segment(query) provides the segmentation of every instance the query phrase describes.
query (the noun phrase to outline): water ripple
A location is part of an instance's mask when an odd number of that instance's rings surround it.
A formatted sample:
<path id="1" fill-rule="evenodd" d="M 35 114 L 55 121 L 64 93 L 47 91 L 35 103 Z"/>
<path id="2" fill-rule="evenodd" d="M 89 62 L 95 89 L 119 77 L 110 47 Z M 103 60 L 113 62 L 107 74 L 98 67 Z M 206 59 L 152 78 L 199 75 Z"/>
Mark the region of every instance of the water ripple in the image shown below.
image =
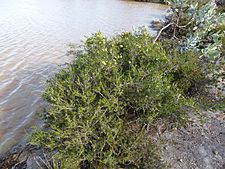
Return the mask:
<path id="1" fill-rule="evenodd" d="M 1 0 L 0 11 L 0 153 L 4 152 L 11 146 L 19 142 L 30 129 L 31 126 L 37 124 L 37 114 L 40 110 L 41 102 L 41 95 L 45 81 L 61 68 L 58 65 L 69 61 L 70 59 L 65 55 L 67 46 L 70 42 L 79 43 L 84 36 L 100 30 L 108 35 L 112 35 L 116 32 L 124 30 L 131 31 L 133 25 L 149 25 L 152 19 L 162 19 L 167 7 L 155 4 L 134 2 L 130 1 L 110 0 L 72 0 L 65 1 L 59 0 Z"/>

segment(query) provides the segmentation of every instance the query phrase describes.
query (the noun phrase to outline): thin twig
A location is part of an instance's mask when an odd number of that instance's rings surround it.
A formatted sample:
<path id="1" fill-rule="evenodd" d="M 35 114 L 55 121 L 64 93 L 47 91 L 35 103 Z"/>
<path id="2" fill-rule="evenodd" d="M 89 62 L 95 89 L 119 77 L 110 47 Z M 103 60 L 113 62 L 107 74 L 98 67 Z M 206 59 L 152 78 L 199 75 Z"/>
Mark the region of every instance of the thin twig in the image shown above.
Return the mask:
<path id="1" fill-rule="evenodd" d="M 12 167 L 15 168 L 16 168 L 21 164 L 27 161 L 28 158 L 26 158 L 26 159 L 17 163 Z"/>
<path id="2" fill-rule="evenodd" d="M 179 28 L 184 30 L 188 30 L 184 28 L 186 27 L 194 21 L 192 19 L 190 22 L 185 25 L 181 26 L 177 25 L 179 24 L 174 23 L 170 23 L 165 26 L 161 29 L 156 37 L 153 42 L 154 45 L 160 36 L 162 32 L 163 31 L 169 27 L 173 25 L 174 25 Z"/>
<path id="3" fill-rule="evenodd" d="M 174 34 L 173 34 L 173 37 L 176 37 L 176 29 L 177 27 L 174 27 Z M 177 22 L 176 22 L 176 25 L 179 25 L 179 16 L 177 17 Z M 179 14 L 178 14 L 179 15 Z"/>
<path id="4" fill-rule="evenodd" d="M 174 23 L 169 23 L 169 24 L 165 26 L 161 29 L 156 37 L 153 42 L 154 45 L 156 41 L 157 41 L 161 34 L 163 30 L 167 29 L 169 26 L 174 25 Z"/>

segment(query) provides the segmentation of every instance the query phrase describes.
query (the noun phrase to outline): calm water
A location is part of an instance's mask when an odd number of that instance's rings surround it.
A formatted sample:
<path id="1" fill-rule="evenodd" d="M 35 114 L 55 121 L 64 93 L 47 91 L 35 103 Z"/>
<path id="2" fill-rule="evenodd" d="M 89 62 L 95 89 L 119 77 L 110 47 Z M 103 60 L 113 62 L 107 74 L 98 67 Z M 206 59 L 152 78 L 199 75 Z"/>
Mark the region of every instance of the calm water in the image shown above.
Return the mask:
<path id="1" fill-rule="evenodd" d="M 99 30 L 110 36 L 118 32 L 132 30 L 132 26 L 145 25 L 149 25 L 152 20 L 163 18 L 166 11 L 166 7 L 161 5 L 118 0 L 0 0 L 0 153 L 5 151 L 15 144 L 21 141 L 32 126 L 37 123 L 37 112 L 41 112 L 41 108 L 42 102 L 40 98 L 46 79 L 51 76 L 59 69 L 59 65 L 69 60 L 68 56 L 65 55 L 67 46 L 70 42 L 78 44 L 83 37 Z"/>

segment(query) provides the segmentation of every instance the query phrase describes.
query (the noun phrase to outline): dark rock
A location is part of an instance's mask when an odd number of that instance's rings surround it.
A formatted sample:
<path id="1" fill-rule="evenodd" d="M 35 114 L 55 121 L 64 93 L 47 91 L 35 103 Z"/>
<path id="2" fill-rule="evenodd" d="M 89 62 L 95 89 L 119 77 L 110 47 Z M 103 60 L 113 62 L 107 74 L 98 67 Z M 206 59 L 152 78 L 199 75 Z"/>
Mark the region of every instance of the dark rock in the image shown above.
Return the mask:
<path id="1" fill-rule="evenodd" d="M 0 169 L 45 169 L 46 167 L 45 161 L 48 160 L 48 155 L 46 155 L 47 153 L 43 150 L 37 147 L 29 145 L 24 145 L 26 146 L 16 146 L 16 149 L 15 147 L 11 150 L 3 155 L 0 156 Z"/>

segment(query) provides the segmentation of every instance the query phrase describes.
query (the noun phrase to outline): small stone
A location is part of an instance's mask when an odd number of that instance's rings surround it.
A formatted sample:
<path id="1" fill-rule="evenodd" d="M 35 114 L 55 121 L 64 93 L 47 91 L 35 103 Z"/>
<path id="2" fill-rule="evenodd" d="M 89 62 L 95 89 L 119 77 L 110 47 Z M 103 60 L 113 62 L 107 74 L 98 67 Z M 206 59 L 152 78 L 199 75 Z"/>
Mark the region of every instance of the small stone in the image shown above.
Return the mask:
<path id="1" fill-rule="evenodd" d="M 181 159 L 177 159 L 179 160 L 177 161 L 182 163 L 184 161 Z"/>
<path id="2" fill-rule="evenodd" d="M 212 151 L 214 155 L 218 155 L 220 153 L 216 150 L 214 150 Z"/>
<path id="3" fill-rule="evenodd" d="M 167 150 L 169 148 L 166 146 L 164 146 L 163 149 Z"/>

